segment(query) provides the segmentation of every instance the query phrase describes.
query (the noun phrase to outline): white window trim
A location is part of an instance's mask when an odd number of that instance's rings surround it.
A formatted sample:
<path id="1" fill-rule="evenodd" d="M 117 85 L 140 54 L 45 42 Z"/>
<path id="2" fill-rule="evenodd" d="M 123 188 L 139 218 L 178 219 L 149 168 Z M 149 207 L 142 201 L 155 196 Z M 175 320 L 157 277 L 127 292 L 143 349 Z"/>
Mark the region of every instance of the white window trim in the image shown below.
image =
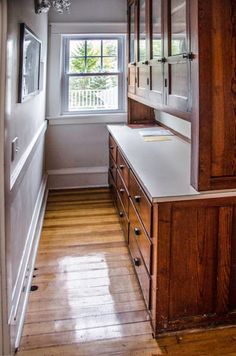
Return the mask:
<path id="1" fill-rule="evenodd" d="M 115 114 L 124 113 L 126 108 L 125 105 L 125 93 L 126 89 L 125 76 L 125 35 L 117 34 L 110 35 L 104 34 L 97 34 L 79 35 L 62 35 L 62 71 L 61 94 L 61 116 L 65 117 L 68 116 L 76 116 L 78 117 L 88 115 L 98 115 Z M 70 39 L 86 40 L 99 39 L 118 39 L 118 72 L 95 73 L 91 73 L 92 76 L 99 75 L 97 76 L 106 75 L 116 75 L 118 78 L 118 109 L 112 110 L 90 110 L 68 111 L 68 81 L 70 76 L 76 76 L 76 74 L 67 74 L 68 60 L 68 43 Z"/>

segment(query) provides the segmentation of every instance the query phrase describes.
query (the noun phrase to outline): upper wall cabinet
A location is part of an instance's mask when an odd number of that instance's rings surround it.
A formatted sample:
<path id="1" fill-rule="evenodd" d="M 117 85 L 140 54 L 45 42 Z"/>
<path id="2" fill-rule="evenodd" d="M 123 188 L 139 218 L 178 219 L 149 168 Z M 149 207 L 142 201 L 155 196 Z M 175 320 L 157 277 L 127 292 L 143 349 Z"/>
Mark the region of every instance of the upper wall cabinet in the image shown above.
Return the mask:
<path id="1" fill-rule="evenodd" d="M 145 100 L 145 103 L 155 108 L 161 109 L 174 114 L 178 113 L 182 118 L 190 118 L 187 113 L 191 111 L 191 85 L 190 80 L 191 62 L 192 56 L 190 52 L 190 40 L 188 0 L 138 0 L 131 2 L 130 0 L 128 5 L 129 21 L 129 83 L 128 90 L 131 97 L 135 94 L 137 99 Z M 131 42 L 134 38 L 134 44 Z"/>
<path id="2" fill-rule="evenodd" d="M 129 123 L 133 123 L 133 117 L 137 121 L 137 111 L 143 122 L 149 122 L 154 113 L 148 114 L 147 107 L 156 108 L 182 118 L 191 120 L 192 133 L 191 146 L 191 183 L 197 190 L 202 191 L 225 189 L 236 189 L 236 0 L 231 0 L 136 0 L 133 19 L 134 23 L 130 28 L 130 39 L 134 38 L 133 50 L 134 54 L 132 57 L 134 70 L 132 80 L 133 85 L 129 87 Z M 137 102 L 146 105 L 143 110 L 136 110 Z"/>

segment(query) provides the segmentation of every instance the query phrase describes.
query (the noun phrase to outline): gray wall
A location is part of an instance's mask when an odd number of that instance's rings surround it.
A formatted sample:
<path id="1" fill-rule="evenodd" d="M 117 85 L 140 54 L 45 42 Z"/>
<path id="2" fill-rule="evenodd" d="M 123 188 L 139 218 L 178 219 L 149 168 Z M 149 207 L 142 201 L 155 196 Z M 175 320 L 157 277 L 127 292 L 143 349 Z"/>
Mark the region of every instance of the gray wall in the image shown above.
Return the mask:
<path id="1" fill-rule="evenodd" d="M 61 69 L 61 35 L 67 33 L 86 33 L 86 31 L 96 33 L 126 33 L 126 0 L 73 0 L 70 14 L 59 15 L 52 10 L 49 16 L 49 21 L 51 25 L 49 52 L 48 88 L 47 99 L 47 116 L 49 120 L 49 127 L 47 132 L 46 147 L 46 163 L 49 174 L 49 186 L 53 188 L 91 186 L 102 186 L 107 185 L 108 153 L 108 135 L 106 127 L 106 123 L 125 122 L 127 117 L 126 113 L 117 115 L 101 115 L 78 116 L 63 117 L 60 113 L 61 99 L 60 101 Z"/>
<path id="2" fill-rule="evenodd" d="M 36 15 L 34 11 L 34 0 L 8 0 L 8 27 L 7 50 L 7 79 L 6 102 L 5 129 L 6 133 L 5 138 L 5 178 L 6 200 L 7 265 L 8 287 L 8 304 L 9 316 L 14 317 L 13 313 L 20 312 L 16 310 L 16 301 L 21 292 L 19 289 L 27 253 L 31 236 L 29 236 L 32 229 L 33 214 L 42 184 L 44 172 L 44 134 L 46 126 L 45 121 L 45 79 L 46 73 L 44 73 L 44 88 L 38 95 L 23 103 L 17 103 L 19 60 L 19 24 L 23 22 L 42 40 L 42 52 L 41 59 L 46 69 L 47 49 L 48 23 L 47 15 Z M 11 142 L 17 135 L 19 143 L 19 150 L 13 162 L 11 160 Z M 13 342 L 16 335 L 12 334 Z"/>

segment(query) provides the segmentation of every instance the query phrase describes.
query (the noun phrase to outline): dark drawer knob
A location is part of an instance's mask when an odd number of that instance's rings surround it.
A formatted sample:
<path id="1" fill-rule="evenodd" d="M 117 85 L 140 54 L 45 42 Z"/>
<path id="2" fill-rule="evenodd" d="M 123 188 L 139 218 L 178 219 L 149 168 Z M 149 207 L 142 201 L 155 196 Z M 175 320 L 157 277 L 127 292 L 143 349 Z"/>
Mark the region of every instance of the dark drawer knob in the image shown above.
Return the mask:
<path id="1" fill-rule="evenodd" d="M 119 216 L 122 217 L 124 216 L 123 212 L 121 212 L 123 211 L 119 212 Z"/>
<path id="2" fill-rule="evenodd" d="M 191 51 L 190 53 L 185 53 L 182 55 L 183 59 L 187 59 L 191 61 L 194 59 L 194 55 Z"/>
<path id="3" fill-rule="evenodd" d="M 141 196 L 137 195 L 133 197 L 135 198 L 134 199 L 136 203 L 139 203 L 141 199 Z"/>
<path id="4" fill-rule="evenodd" d="M 125 167 L 125 165 L 121 165 L 123 164 L 119 165 L 119 167 L 122 171 Z"/>
<path id="5" fill-rule="evenodd" d="M 119 190 L 121 194 L 123 194 L 125 190 L 122 188 L 119 189 Z"/>
<path id="6" fill-rule="evenodd" d="M 134 233 L 137 237 L 138 236 L 141 234 L 141 230 L 138 228 L 134 228 Z"/>
<path id="7" fill-rule="evenodd" d="M 140 258 L 134 258 L 133 261 L 134 261 L 134 265 L 138 267 L 141 265 L 141 261 Z"/>
<path id="8" fill-rule="evenodd" d="M 136 62 L 132 62 L 130 63 L 132 66 L 136 66 Z"/>
<path id="9" fill-rule="evenodd" d="M 142 64 L 144 65 L 148 65 L 149 63 L 149 61 L 147 60 L 145 61 L 143 61 Z"/>

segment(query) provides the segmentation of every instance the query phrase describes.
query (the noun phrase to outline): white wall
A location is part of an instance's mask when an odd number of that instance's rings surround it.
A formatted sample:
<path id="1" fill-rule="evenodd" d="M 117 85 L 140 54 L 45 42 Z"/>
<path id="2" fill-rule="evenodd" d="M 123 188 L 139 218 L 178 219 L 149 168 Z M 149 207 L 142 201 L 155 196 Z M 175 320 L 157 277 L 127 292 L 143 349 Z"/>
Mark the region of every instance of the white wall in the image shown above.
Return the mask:
<path id="1" fill-rule="evenodd" d="M 127 2 L 124 0 L 73 0 L 72 3 L 70 13 L 65 13 L 61 15 L 54 11 L 51 11 L 49 15 L 49 22 L 62 22 L 66 23 L 75 22 L 87 22 L 91 23 L 96 22 L 112 22 L 110 23 L 119 22 L 126 22 L 126 6 Z"/>
<path id="2" fill-rule="evenodd" d="M 62 117 L 61 112 L 61 94 L 60 90 L 61 86 L 61 34 L 88 33 L 126 33 L 126 0 L 82 0 L 78 1 L 73 1 L 70 13 L 61 15 L 52 10 L 49 19 L 51 23 L 50 32 L 47 107 L 47 117 L 49 120 L 49 128 L 47 133 L 46 148 L 46 164 L 49 175 L 49 187 L 56 188 L 107 185 L 108 157 L 108 135 L 106 127 L 106 123 L 126 122 L 127 114 L 106 114 Z"/>
<path id="3" fill-rule="evenodd" d="M 46 68 L 47 50 L 48 20 L 47 15 L 36 15 L 34 9 L 34 0 L 8 0 L 7 59 L 7 77 L 6 100 L 5 129 L 5 180 L 6 202 L 6 238 L 7 260 L 8 294 L 8 315 L 11 326 L 13 347 L 21 325 L 26 293 L 22 296 L 22 288 L 29 258 L 34 241 L 34 235 L 35 213 L 36 202 L 40 200 L 38 195 L 43 194 L 42 187 L 44 183 L 44 146 L 46 125 L 45 118 L 45 105 L 46 85 L 44 76 L 44 88 L 38 95 L 23 103 L 18 103 L 19 41 L 20 23 L 25 23 L 42 41 L 42 52 L 41 61 L 45 63 Z M 11 157 L 11 142 L 17 135 L 19 143 L 19 150 L 12 163 Z"/>

